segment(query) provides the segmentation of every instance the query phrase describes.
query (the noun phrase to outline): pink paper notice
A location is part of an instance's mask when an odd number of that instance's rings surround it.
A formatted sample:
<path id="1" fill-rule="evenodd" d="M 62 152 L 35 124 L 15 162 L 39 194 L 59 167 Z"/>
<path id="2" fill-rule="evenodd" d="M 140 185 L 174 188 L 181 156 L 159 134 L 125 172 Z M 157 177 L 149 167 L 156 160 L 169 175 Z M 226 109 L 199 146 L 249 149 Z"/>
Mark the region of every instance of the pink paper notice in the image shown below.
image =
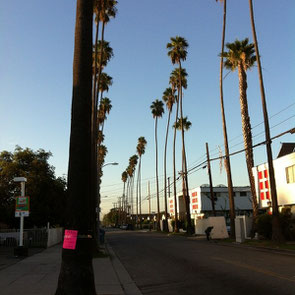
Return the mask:
<path id="1" fill-rule="evenodd" d="M 64 249 L 70 249 L 74 250 L 76 248 L 76 244 L 78 232 L 77 230 L 65 230 L 63 246 Z"/>

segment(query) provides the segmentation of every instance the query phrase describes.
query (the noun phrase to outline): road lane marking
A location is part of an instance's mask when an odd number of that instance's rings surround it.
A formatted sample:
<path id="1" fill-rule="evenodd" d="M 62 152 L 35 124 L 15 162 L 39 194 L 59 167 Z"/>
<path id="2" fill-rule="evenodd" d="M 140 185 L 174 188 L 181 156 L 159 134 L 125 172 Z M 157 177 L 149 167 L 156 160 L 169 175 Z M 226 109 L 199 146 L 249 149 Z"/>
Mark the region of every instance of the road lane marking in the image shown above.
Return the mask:
<path id="1" fill-rule="evenodd" d="M 259 268 L 245 264 L 238 262 L 236 262 L 225 259 L 218 257 L 211 257 L 212 260 L 222 261 L 222 262 L 233 265 L 243 268 L 260 273 L 277 278 L 289 281 L 295 283 L 295 279 L 290 278 L 282 276 L 276 273 Z"/>

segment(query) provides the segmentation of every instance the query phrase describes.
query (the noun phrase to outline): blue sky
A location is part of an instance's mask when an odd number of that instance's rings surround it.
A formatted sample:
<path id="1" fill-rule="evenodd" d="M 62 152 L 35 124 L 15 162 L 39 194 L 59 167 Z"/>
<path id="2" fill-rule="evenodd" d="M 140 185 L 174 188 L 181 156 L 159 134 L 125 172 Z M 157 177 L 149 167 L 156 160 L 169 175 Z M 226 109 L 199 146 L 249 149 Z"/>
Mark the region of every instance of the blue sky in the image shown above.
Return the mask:
<path id="1" fill-rule="evenodd" d="M 106 26 L 105 39 L 111 43 L 115 55 L 105 70 L 115 81 L 107 95 L 112 101 L 113 108 L 105 126 L 105 143 L 108 149 L 107 162 L 117 161 L 119 166 L 105 166 L 102 187 L 103 209 L 105 213 L 122 193 L 121 173 L 127 168 L 129 156 L 134 155 L 138 137 L 145 136 L 148 143 L 142 164 L 143 196 L 146 196 L 147 181 L 151 181 L 151 192 L 155 192 L 154 138 L 154 122 L 149 107 L 154 99 L 162 99 L 162 93 L 168 85 L 169 76 L 173 68 L 167 54 L 166 45 L 172 36 L 180 35 L 186 38 L 189 44 L 187 60 L 183 64 L 188 73 L 188 88 L 184 93 L 184 112 L 192 123 L 192 127 L 186 134 L 188 167 L 192 167 L 205 160 L 205 142 L 209 143 L 211 157 L 218 157 L 218 145 L 223 151 L 223 140 L 219 96 L 219 54 L 220 53 L 223 5 L 212 0 L 119 0 L 117 17 Z M 56 169 L 56 174 L 60 176 L 67 173 L 72 85 L 72 67 L 76 0 L 51 0 L 6 1 L 0 0 L 0 56 L 1 60 L 0 77 L 0 150 L 14 151 L 15 145 L 37 149 L 41 148 L 52 151 L 51 163 Z M 295 126 L 295 80 L 295 40 L 294 36 L 295 18 L 295 2 L 290 0 L 277 1 L 275 5 L 266 0 L 254 1 L 255 15 L 272 137 Z M 243 148 L 240 113 L 238 81 L 237 72 L 228 73 L 224 81 L 224 93 L 230 151 L 235 151 Z M 248 2 L 228 0 L 226 43 L 247 37 L 252 41 Z M 255 144 L 263 140 L 263 119 L 256 66 L 248 73 L 248 100 Z M 231 158 L 234 185 L 248 185 L 244 153 Z M 167 119 L 166 115 L 158 122 L 160 187 L 163 179 L 163 147 Z M 189 176 L 189 187 L 192 188 L 208 182 L 207 170 L 199 170 Z M 219 160 L 212 163 L 213 184 L 226 184 L 225 170 L 219 171 Z M 273 153 L 276 158 L 281 142 L 294 141 L 294 135 L 286 135 L 273 141 Z M 261 146 L 254 151 L 256 165 L 266 161 L 265 147 Z M 171 127 L 168 151 L 168 176 L 172 176 L 172 129 Z M 178 171 L 181 167 L 181 149 L 178 143 Z"/>

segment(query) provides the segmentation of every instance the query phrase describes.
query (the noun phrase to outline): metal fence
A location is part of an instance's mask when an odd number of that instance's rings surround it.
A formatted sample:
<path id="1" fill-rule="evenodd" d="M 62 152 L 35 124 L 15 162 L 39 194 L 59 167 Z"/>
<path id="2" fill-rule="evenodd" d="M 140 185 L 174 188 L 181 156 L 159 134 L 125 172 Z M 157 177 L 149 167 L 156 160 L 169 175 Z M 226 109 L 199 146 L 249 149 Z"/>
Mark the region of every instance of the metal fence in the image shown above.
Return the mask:
<path id="1" fill-rule="evenodd" d="M 23 245 L 27 247 L 33 247 L 46 248 L 47 246 L 48 237 L 48 233 L 46 228 L 42 229 L 25 229 L 23 235 Z M 4 230 L 0 230 L 0 246 L 7 247 L 14 247 L 19 245 L 20 234 L 18 229 L 6 229 Z"/>

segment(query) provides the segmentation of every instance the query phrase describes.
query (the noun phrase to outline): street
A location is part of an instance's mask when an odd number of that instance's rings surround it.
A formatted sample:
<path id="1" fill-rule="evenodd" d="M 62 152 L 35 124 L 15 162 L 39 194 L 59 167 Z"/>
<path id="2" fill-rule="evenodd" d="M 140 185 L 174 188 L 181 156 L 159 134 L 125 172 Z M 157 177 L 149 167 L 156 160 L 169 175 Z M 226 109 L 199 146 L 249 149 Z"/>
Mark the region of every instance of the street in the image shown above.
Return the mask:
<path id="1" fill-rule="evenodd" d="M 107 233 L 106 239 L 136 284 L 143 294 L 222 294 L 268 294 L 295 295 L 295 256 L 278 253 L 272 251 L 218 243 L 194 237 L 189 238 L 181 236 L 169 236 L 165 234 L 150 232 L 142 232 L 116 231 Z"/>

